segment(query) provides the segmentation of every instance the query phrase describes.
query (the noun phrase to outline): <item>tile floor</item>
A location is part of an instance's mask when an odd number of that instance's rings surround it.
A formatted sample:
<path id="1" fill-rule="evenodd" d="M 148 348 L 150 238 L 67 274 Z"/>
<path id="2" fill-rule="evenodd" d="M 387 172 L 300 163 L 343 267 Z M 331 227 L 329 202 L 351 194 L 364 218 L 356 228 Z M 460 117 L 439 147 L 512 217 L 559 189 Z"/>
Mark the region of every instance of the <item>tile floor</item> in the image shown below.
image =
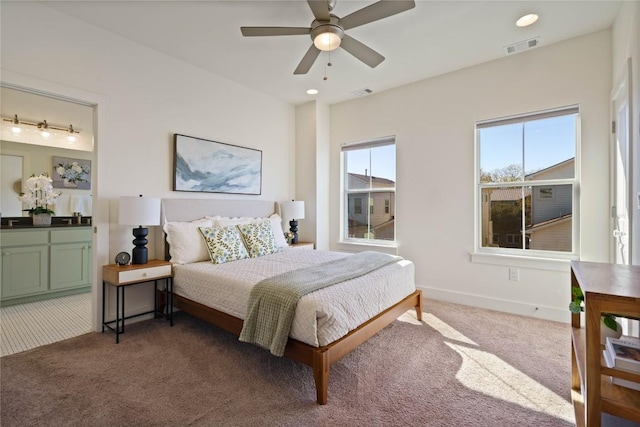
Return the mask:
<path id="1" fill-rule="evenodd" d="M 0 307 L 0 356 L 5 356 L 17 353 L 40 346 L 71 338 L 91 331 L 91 293 L 85 293 L 70 296 L 4 307 Z"/>

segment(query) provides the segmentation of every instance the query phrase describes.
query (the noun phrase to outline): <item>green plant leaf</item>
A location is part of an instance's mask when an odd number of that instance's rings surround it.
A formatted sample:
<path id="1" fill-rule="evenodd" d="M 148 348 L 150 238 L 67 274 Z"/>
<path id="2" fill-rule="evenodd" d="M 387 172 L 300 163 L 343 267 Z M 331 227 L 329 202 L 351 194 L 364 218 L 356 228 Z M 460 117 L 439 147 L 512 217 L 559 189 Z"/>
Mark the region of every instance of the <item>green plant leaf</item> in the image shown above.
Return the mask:
<path id="1" fill-rule="evenodd" d="M 574 297 L 574 299 L 579 299 L 584 300 L 584 296 L 582 291 L 580 287 L 572 287 L 572 294 Z"/>
<path id="2" fill-rule="evenodd" d="M 606 314 L 602 316 L 602 318 L 603 322 L 606 326 L 616 332 L 618 328 L 617 323 L 614 316 L 610 314 Z"/>
<path id="3" fill-rule="evenodd" d="M 581 302 L 579 300 L 575 300 L 570 303 L 569 308 L 572 313 L 577 314 L 581 312 L 582 310 Z"/>

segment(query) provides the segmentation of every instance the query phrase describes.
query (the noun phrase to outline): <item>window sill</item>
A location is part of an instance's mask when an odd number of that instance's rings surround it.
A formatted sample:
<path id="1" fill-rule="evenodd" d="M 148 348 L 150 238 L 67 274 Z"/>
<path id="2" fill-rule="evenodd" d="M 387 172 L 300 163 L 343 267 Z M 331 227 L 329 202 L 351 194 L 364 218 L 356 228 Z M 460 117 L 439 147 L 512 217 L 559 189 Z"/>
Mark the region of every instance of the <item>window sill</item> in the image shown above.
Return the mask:
<path id="1" fill-rule="evenodd" d="M 398 255 L 398 248 L 395 243 L 391 244 L 370 243 L 352 242 L 347 242 L 343 241 L 337 243 L 338 250 L 342 251 L 351 252 L 360 252 L 370 250 L 389 254 L 394 255 Z"/>
<path id="2" fill-rule="evenodd" d="M 475 263 L 496 265 L 514 267 L 565 272 L 570 272 L 570 259 L 558 259 L 520 256 L 499 254 L 476 253 L 470 253 L 471 262 Z"/>

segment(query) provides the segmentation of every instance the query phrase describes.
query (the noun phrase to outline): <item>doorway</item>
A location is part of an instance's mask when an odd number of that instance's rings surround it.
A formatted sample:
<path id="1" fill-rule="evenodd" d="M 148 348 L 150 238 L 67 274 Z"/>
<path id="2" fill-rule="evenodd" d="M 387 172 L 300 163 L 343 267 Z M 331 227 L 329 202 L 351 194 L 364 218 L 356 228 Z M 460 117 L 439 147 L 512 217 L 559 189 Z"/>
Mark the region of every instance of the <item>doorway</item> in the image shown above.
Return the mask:
<path id="1" fill-rule="evenodd" d="M 15 202 L 20 191 L 20 185 L 14 185 L 16 180 L 6 181 L 6 173 L 18 176 L 22 181 L 32 175 L 45 173 L 54 178 L 54 159 L 62 157 L 89 159 L 93 165 L 97 164 L 96 152 L 93 148 L 95 137 L 96 105 L 63 96 L 2 82 L 0 86 L 2 93 L 2 133 L 0 151 L 3 163 L 1 186 L 10 185 L 12 191 L 3 193 L 0 209 L 4 217 L 24 216 L 19 201 L 17 209 Z M 98 317 L 95 312 L 95 271 L 91 276 L 90 292 L 35 301 L 3 306 L 0 310 L 0 322 L 2 326 L 2 355 L 11 354 L 72 337 L 95 330 L 94 319 Z M 71 216 L 70 200 L 90 200 L 95 191 L 83 190 L 75 188 L 65 188 L 60 191 L 67 197 L 61 197 L 55 207 L 57 216 Z M 39 134 L 40 126 L 29 125 L 45 122 L 62 130 L 45 137 Z M 24 122 L 19 132 L 12 132 L 7 118 L 15 118 L 15 122 Z M 69 138 L 63 130 L 72 126 L 77 133 L 73 133 L 76 138 Z M 96 174 L 91 171 L 91 182 L 95 190 Z M 5 160 L 12 165 L 5 169 Z"/>

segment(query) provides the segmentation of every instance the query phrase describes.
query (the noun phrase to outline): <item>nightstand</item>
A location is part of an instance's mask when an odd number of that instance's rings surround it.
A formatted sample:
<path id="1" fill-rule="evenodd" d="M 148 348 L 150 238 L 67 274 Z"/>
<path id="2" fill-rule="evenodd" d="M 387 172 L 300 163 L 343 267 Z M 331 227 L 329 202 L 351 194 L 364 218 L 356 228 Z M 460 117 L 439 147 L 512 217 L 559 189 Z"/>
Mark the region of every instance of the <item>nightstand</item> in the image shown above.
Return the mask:
<path id="1" fill-rule="evenodd" d="M 298 243 L 294 244 L 290 244 L 289 247 L 293 249 L 302 249 L 313 250 L 314 248 L 314 243 L 312 242 L 305 242 L 299 241 Z"/>
<path id="2" fill-rule="evenodd" d="M 116 343 L 119 343 L 119 336 L 125 331 L 125 320 L 131 318 L 153 313 L 156 318 L 158 313 L 157 306 L 157 288 L 158 280 L 166 279 L 167 283 L 165 291 L 167 303 L 167 319 L 170 320 L 170 325 L 173 326 L 173 316 L 171 306 L 173 294 L 173 280 L 172 267 L 170 262 L 161 260 L 150 260 L 147 264 L 125 265 L 111 264 L 103 266 L 102 311 L 102 333 L 106 327 L 116 333 Z M 154 281 L 154 310 L 125 317 L 125 288 L 134 285 Z M 116 319 L 112 321 L 105 321 L 105 310 L 106 288 L 107 284 L 116 287 Z M 159 313 L 163 317 L 165 313 Z M 110 326 L 115 323 L 115 327 Z"/>

